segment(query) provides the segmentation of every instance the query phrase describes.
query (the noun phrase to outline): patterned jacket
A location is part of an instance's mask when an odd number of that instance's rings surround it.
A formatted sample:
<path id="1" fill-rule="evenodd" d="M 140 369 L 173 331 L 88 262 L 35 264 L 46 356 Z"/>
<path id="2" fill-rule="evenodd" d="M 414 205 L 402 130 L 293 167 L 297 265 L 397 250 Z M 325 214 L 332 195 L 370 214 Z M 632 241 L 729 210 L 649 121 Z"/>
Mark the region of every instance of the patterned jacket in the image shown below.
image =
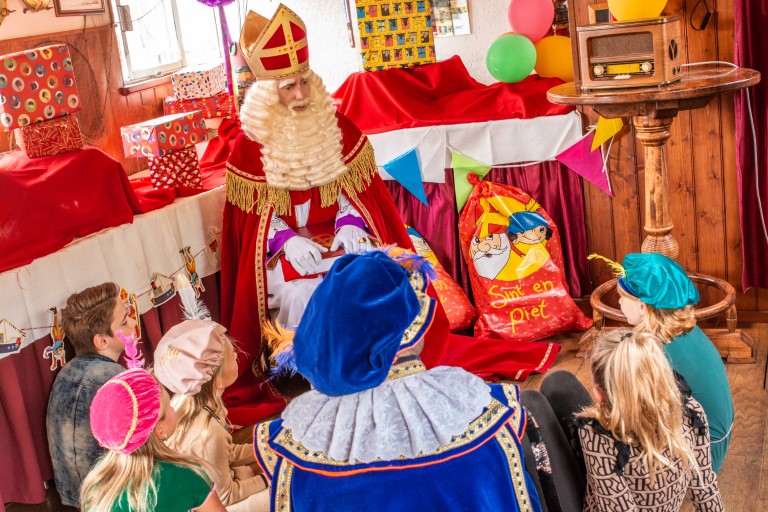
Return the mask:
<path id="1" fill-rule="evenodd" d="M 641 461 L 639 446 L 629 446 L 618 441 L 594 419 L 577 418 L 576 422 L 587 473 L 587 488 L 584 501 L 584 512 L 642 511 L 665 512 L 675 512 L 680 509 L 686 492 L 690 491 L 692 500 L 697 511 L 719 512 L 724 510 L 716 475 L 712 470 L 708 427 L 706 417 L 700 404 L 690 396 L 686 396 L 683 403 L 684 415 L 683 422 L 684 436 L 692 448 L 699 465 L 699 471 L 686 471 L 679 458 L 674 458 L 672 465 L 663 469 L 651 481 L 647 465 Z"/>

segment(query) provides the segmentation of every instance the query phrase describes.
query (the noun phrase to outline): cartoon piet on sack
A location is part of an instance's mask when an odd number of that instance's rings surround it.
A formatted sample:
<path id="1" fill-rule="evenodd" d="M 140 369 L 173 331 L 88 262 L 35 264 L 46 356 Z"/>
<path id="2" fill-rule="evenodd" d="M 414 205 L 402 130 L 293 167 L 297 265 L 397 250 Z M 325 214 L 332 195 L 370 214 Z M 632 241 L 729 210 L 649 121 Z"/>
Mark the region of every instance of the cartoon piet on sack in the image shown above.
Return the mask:
<path id="1" fill-rule="evenodd" d="M 579 309 L 568 294 L 561 246 L 557 227 L 535 200 L 517 188 L 479 180 L 471 174 L 469 179 L 475 186 L 460 217 L 459 228 L 462 250 L 468 265 L 478 316 L 474 334 L 479 337 L 499 337 L 504 339 L 534 341 L 574 330 L 586 330 L 592 323 Z"/>

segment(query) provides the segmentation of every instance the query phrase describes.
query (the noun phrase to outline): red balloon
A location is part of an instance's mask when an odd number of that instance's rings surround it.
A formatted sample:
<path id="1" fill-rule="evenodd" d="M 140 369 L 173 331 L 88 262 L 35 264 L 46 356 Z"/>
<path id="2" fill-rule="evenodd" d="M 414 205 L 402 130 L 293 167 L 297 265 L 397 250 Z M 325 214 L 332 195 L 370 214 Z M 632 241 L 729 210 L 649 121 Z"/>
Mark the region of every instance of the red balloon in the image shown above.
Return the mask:
<path id="1" fill-rule="evenodd" d="M 534 43 L 546 35 L 551 28 L 554 18 L 554 7 L 551 0 L 510 0 L 508 11 L 508 19 L 513 32 L 524 35 Z"/>

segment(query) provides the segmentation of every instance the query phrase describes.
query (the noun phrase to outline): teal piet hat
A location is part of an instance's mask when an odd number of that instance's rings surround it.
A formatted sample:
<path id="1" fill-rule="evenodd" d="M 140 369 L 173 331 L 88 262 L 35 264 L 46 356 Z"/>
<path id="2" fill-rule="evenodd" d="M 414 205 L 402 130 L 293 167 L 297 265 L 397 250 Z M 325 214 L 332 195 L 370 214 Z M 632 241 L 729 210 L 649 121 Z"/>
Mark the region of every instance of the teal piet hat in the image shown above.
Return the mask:
<path id="1" fill-rule="evenodd" d="M 599 255 L 590 255 L 590 259 L 599 258 L 608 262 L 614 270 L 618 278 L 618 285 L 619 291 L 638 299 L 645 303 L 658 309 L 678 309 L 698 303 L 700 299 L 699 292 L 683 268 L 675 261 L 661 254 L 655 253 L 633 253 L 625 256 L 621 265 Z"/>

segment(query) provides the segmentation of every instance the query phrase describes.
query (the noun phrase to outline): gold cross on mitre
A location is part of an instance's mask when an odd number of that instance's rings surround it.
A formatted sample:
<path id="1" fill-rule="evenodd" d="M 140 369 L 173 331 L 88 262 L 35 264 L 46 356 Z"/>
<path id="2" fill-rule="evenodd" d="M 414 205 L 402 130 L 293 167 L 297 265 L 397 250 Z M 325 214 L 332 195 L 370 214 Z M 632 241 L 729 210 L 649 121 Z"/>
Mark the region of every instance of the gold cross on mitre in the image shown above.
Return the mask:
<path id="1" fill-rule="evenodd" d="M 286 78 L 303 72 L 309 68 L 307 33 L 305 24 L 296 14 L 281 3 L 270 20 L 252 11 L 248 13 L 241 32 L 240 45 L 241 50 L 255 76 L 261 80 Z"/>

